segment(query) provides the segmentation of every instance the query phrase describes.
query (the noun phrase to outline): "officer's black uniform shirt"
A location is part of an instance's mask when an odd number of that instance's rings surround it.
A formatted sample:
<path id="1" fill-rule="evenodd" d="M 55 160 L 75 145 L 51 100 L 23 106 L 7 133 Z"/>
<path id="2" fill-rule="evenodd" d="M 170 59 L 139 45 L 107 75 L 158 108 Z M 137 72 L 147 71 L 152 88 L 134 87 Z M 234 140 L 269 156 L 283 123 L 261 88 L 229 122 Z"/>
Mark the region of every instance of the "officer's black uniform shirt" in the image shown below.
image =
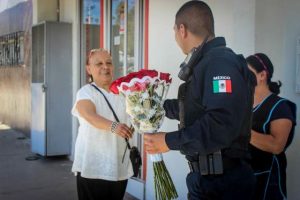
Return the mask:
<path id="1" fill-rule="evenodd" d="M 204 155 L 220 150 L 228 150 L 228 156 L 233 157 L 245 157 L 247 155 L 247 148 L 250 137 L 250 126 L 253 95 L 253 91 L 248 87 L 247 78 L 250 76 L 245 59 L 238 56 L 229 48 L 225 48 L 226 44 L 224 38 L 220 37 L 212 40 L 206 43 L 203 48 L 203 57 L 195 67 L 192 75 L 187 83 L 184 105 L 185 109 L 185 128 L 172 132 L 166 134 L 166 144 L 172 150 L 179 150 L 186 155 L 194 155 L 197 153 Z M 165 100 L 164 106 L 167 118 L 179 120 L 179 108 L 177 99 Z"/>

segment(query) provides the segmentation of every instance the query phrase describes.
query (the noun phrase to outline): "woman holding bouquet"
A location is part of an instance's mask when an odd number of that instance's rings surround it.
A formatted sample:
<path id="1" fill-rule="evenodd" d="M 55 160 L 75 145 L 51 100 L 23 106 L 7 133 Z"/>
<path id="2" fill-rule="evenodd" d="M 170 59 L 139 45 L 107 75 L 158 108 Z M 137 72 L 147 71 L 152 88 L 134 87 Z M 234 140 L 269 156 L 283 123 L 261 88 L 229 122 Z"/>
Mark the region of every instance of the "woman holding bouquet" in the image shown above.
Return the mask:
<path id="1" fill-rule="evenodd" d="M 109 87 L 113 78 L 113 68 L 112 59 L 108 51 L 101 49 L 91 50 L 87 59 L 86 68 L 88 73 L 92 79 L 92 83 L 84 86 L 77 92 L 76 100 L 72 110 L 72 114 L 79 119 L 79 125 L 78 134 L 75 146 L 75 155 L 72 170 L 77 176 L 77 188 L 79 200 L 114 199 L 123 199 L 127 184 L 128 179 L 133 175 L 132 166 L 129 157 L 129 151 L 127 151 L 124 160 L 123 155 L 126 148 L 126 143 L 124 138 L 131 138 L 132 132 L 126 123 L 129 122 L 126 114 L 124 101 L 121 96 L 109 92 Z M 120 122 L 117 122 L 103 95 L 105 96 L 112 106 Z"/>

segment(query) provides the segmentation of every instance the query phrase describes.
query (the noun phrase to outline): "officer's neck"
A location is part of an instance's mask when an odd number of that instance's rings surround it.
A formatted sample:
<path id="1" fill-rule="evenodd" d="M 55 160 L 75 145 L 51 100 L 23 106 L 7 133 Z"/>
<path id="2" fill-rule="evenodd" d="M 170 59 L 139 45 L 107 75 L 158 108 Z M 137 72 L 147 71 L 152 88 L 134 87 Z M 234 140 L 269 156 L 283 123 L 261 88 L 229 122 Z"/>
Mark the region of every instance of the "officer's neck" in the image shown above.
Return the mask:
<path id="1" fill-rule="evenodd" d="M 186 44 L 188 51 L 189 49 L 188 53 L 189 52 L 194 48 L 196 48 L 203 43 L 206 38 L 207 37 L 200 37 L 195 35 L 191 33 L 189 33 L 189 39 L 187 41 L 187 46 Z M 209 36 L 207 40 L 208 41 L 212 40 L 213 38 L 213 36 Z"/>

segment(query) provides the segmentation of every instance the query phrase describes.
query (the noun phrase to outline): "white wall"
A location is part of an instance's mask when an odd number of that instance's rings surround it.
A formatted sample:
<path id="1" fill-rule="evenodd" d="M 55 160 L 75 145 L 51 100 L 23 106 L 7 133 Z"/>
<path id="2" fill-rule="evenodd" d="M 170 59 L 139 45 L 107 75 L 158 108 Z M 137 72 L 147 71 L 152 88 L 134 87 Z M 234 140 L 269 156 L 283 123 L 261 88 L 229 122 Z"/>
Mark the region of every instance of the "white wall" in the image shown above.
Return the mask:
<path id="1" fill-rule="evenodd" d="M 265 52 L 272 60 L 274 67 L 274 80 L 281 80 L 283 84 L 281 88 L 281 96 L 288 98 L 297 104 L 298 108 L 297 117 L 298 117 L 294 140 L 292 144 L 287 151 L 287 160 L 288 164 L 287 171 L 287 180 L 288 200 L 296 200 L 300 199 L 298 186 L 300 183 L 300 174 L 299 170 L 300 162 L 299 149 L 300 145 L 299 126 L 300 123 L 299 118 L 300 94 L 295 93 L 295 88 L 296 78 L 295 74 L 296 70 L 296 38 L 300 36 L 300 25 L 299 21 L 300 17 L 300 4 L 299 0 L 288 0 L 284 1 L 278 0 L 257 0 L 256 33 L 255 50 L 258 52 Z"/>
<path id="2" fill-rule="evenodd" d="M 186 0 L 166 0 L 162 1 L 158 0 L 151 0 L 149 7 L 149 68 L 171 73 L 173 80 L 169 91 L 168 98 L 176 98 L 178 86 L 180 85 L 180 81 L 177 77 L 180 63 L 184 60 L 185 57 L 177 46 L 174 37 L 173 27 L 175 19 L 175 15 L 177 11 Z M 238 53 L 242 53 L 246 55 L 254 51 L 254 40 L 255 0 L 225 0 L 227 2 L 211 0 L 206 1 L 211 8 L 215 17 L 215 28 L 216 36 L 225 36 L 228 46 Z M 183 155 L 176 151 L 171 151 L 163 155 L 167 167 L 172 177 L 180 199 L 187 199 L 187 191 L 185 178 L 189 170 L 188 169 L 187 163 Z M 154 194 L 152 164 L 148 158 L 146 189 L 146 199 L 155 199 Z M 177 121 L 165 119 L 161 131 L 172 131 L 177 129 Z M 244 24 L 248 25 L 245 27 L 241 28 Z"/>
<path id="3" fill-rule="evenodd" d="M 33 25 L 34 25 L 43 21 L 57 21 L 57 1 L 51 0 L 52 1 L 44 0 L 32 0 L 33 8 Z"/>
<path id="4" fill-rule="evenodd" d="M 215 32 L 216 36 L 221 36 L 225 37 L 228 46 L 233 49 L 237 53 L 247 55 L 254 50 L 254 41 L 255 19 L 255 0 L 229 0 L 223 1 L 209 0 L 205 0 L 211 8 L 214 16 L 215 22 Z"/>
<path id="5" fill-rule="evenodd" d="M 75 100 L 75 95 L 80 86 L 80 20 L 79 22 L 80 8 L 79 1 L 75 0 L 60 0 L 60 20 L 63 21 L 72 23 L 72 66 L 73 66 L 71 75 L 73 79 L 72 83 L 73 85 L 73 103 Z M 78 129 L 78 122 L 76 118 L 72 117 L 72 149 L 70 157 L 71 160 L 73 160 L 74 154 L 74 147 Z"/>
<path id="6" fill-rule="evenodd" d="M 168 98 L 176 98 L 177 94 L 177 89 L 179 85 L 179 79 L 177 76 L 179 65 L 184 59 L 185 57 L 177 46 L 174 37 L 173 27 L 174 23 L 175 15 L 178 9 L 184 1 L 180 0 L 166 0 L 162 1 L 158 0 L 151 0 L 149 7 L 149 68 L 170 73 L 173 78 L 173 82 L 170 87 L 169 91 Z M 171 152 L 164 154 L 164 159 L 179 195 L 179 199 L 186 199 L 187 189 L 185 183 L 185 177 L 188 171 L 188 167 L 184 157 L 179 152 L 171 151 Z M 146 199 L 150 200 L 155 199 L 155 196 L 153 184 L 153 170 L 151 161 L 148 158 L 146 189 Z M 161 130 L 166 131 L 176 130 L 177 126 L 177 121 L 172 121 L 165 118 L 165 120 Z"/>

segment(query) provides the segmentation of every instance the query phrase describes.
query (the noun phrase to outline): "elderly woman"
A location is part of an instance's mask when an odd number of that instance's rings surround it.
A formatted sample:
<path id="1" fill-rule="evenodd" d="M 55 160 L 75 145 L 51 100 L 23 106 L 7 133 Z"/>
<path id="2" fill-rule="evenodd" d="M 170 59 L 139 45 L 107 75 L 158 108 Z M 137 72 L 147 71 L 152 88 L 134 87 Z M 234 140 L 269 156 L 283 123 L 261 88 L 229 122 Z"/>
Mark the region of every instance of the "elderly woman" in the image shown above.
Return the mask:
<path id="1" fill-rule="evenodd" d="M 253 199 L 257 200 L 266 199 L 274 200 L 285 199 L 287 194 L 286 189 L 286 170 L 287 162 L 285 154 L 285 151 L 292 141 L 296 119 L 296 105 L 289 100 L 279 97 L 281 83 L 271 81 L 274 69 L 270 60 L 264 53 L 258 53 L 248 57 L 247 60 L 250 70 L 256 75 L 257 85 L 255 89 L 253 111 L 252 129 L 251 133 L 250 148 L 252 157 L 251 164 L 255 173 L 257 180 L 255 197 Z"/>
<path id="2" fill-rule="evenodd" d="M 78 118 L 80 124 L 75 147 L 75 156 L 72 171 L 77 175 L 77 188 L 79 200 L 114 199 L 114 200 L 123 199 L 127 184 L 128 179 L 133 175 L 132 166 L 129 157 L 129 151 L 125 152 L 126 144 L 124 138 L 131 138 L 132 132 L 127 124 L 129 121 L 126 114 L 124 101 L 121 97 L 114 94 L 109 91 L 109 87 L 112 81 L 114 68 L 110 54 L 105 49 L 93 49 L 90 53 L 87 59 L 86 69 L 93 82 L 82 87 L 77 93 L 76 100 L 71 113 Z M 116 120 L 104 97 L 105 96 L 112 106 L 120 122 L 116 122 Z M 125 159 L 122 158 L 125 153 Z"/>

